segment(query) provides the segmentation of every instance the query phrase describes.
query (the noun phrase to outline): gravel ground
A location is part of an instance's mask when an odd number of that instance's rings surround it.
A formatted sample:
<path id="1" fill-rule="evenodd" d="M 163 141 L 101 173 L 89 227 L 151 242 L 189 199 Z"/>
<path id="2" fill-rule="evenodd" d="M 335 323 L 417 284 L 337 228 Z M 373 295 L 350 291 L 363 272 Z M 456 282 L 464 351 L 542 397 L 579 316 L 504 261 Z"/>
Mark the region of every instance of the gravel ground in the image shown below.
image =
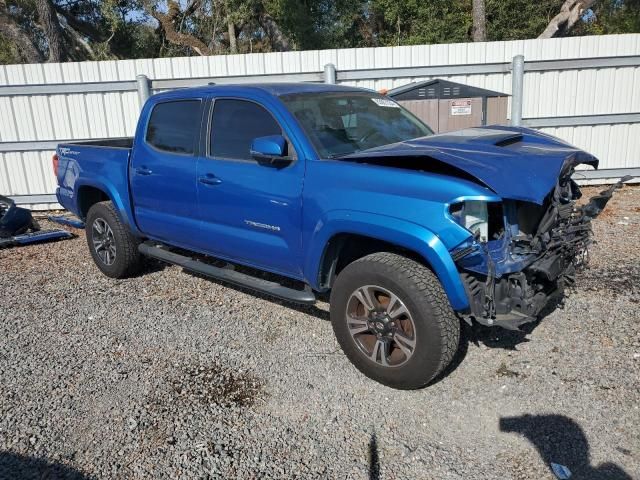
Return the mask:
<path id="1" fill-rule="evenodd" d="M 487 328 L 465 328 L 461 349 L 447 375 L 429 387 L 415 392 L 393 391 L 363 377 L 342 355 L 332 334 L 325 302 L 313 308 L 299 307 L 247 293 L 183 272 L 180 268 L 150 264 L 143 276 L 117 282 L 101 275 L 92 263 L 83 238 L 0 251 L 0 479 L 34 478 L 232 478 L 553 479 L 550 462 L 567 465 L 577 478 L 640 479 L 640 328 L 637 314 L 640 298 L 640 186 L 620 191 L 594 227 L 598 244 L 593 247 L 591 267 L 579 277 L 577 291 L 568 298 L 565 308 L 556 310 L 522 334 Z"/>

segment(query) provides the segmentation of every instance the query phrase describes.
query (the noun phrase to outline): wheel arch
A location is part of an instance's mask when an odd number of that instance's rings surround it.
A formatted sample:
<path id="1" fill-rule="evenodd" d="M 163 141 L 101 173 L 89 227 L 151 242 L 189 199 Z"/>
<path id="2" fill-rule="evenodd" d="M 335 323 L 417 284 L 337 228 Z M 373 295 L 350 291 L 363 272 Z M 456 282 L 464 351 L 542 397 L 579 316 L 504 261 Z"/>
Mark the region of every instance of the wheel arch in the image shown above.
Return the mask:
<path id="1" fill-rule="evenodd" d="M 113 201 L 111 199 L 104 189 L 91 185 L 83 185 L 77 188 L 77 202 L 78 216 L 84 220 L 86 218 L 90 208 L 96 203 L 104 201 Z"/>
<path id="2" fill-rule="evenodd" d="M 322 228 L 315 230 L 306 266 L 307 277 L 314 288 L 322 291 L 330 288 L 337 273 L 349 263 L 369 254 L 384 251 L 398 253 L 418 261 L 432 270 L 441 283 L 454 310 L 460 311 L 468 309 L 469 305 L 468 299 L 457 269 L 449 252 L 440 239 L 431 231 L 421 226 L 395 218 L 382 215 L 356 212 L 333 212 L 333 218 L 322 223 Z"/>
<path id="3" fill-rule="evenodd" d="M 106 184 L 90 182 L 85 183 L 83 182 L 75 185 L 76 199 L 75 198 L 77 214 L 80 218 L 86 220 L 89 209 L 95 204 L 102 201 L 108 201 L 112 202 L 120 218 L 135 236 L 140 234 L 133 219 L 132 212 L 129 206 L 129 198 L 123 199 L 117 189 L 110 187 Z"/>

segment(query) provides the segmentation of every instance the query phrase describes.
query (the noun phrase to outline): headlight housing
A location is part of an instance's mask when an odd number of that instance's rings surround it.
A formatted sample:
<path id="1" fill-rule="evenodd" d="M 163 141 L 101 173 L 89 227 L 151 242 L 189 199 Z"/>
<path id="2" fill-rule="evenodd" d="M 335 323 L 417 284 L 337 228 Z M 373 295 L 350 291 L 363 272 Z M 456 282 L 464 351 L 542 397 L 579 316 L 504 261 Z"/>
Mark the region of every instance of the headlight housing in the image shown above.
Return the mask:
<path id="1" fill-rule="evenodd" d="M 489 203 L 482 200 L 467 200 L 465 201 L 457 202 L 450 205 L 449 212 L 452 218 L 460 225 L 466 229 L 480 241 L 484 242 L 488 241 L 490 232 L 490 216 L 493 204 L 500 204 L 496 202 Z"/>

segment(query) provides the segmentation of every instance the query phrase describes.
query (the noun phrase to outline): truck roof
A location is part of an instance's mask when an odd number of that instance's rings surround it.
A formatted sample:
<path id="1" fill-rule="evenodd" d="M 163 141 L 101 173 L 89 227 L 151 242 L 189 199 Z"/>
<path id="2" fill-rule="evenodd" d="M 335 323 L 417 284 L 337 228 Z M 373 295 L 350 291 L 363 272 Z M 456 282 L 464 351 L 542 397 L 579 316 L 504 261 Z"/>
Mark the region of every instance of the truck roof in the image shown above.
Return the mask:
<path id="1" fill-rule="evenodd" d="M 253 92 L 260 91 L 276 96 L 300 93 L 341 92 L 361 92 L 366 90 L 360 88 L 347 86 L 321 83 L 317 83 L 290 82 L 288 83 L 248 83 L 208 85 L 164 92 L 156 95 L 156 97 L 173 96 L 180 91 L 184 96 L 197 95 L 205 93 L 210 93 L 223 92 L 229 90 L 236 92 L 244 90 L 249 94 Z"/>

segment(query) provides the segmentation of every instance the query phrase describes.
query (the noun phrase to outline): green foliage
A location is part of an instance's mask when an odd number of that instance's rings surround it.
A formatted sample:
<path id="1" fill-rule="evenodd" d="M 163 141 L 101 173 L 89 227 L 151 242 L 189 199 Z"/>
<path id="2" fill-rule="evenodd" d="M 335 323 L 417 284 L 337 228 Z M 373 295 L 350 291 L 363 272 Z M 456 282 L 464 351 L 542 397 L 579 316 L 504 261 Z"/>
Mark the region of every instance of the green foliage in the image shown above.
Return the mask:
<path id="1" fill-rule="evenodd" d="M 559 13 L 564 0 L 538 0 L 534 2 L 530 2 L 519 0 L 487 0 L 486 4 L 488 41 L 496 41 L 535 38 L 542 33 L 552 18 Z"/>
<path id="2" fill-rule="evenodd" d="M 264 9 L 275 18 L 279 25 L 287 34 L 298 49 L 316 49 L 360 46 L 364 37 L 361 27 L 366 21 L 365 8 L 369 2 L 354 0 L 321 0 L 317 1 L 309 0 L 264 0 Z"/>
<path id="3" fill-rule="evenodd" d="M 407 44 L 464 42 L 469 40 L 472 21 L 470 0 L 409 0 L 401 2 L 394 0 L 372 0 L 372 10 L 378 21 L 379 41 L 381 45 L 403 45 Z"/>
<path id="4" fill-rule="evenodd" d="M 619 34 L 628 33 L 636 33 L 640 32 L 640 0 L 599 0 L 593 7 L 593 13 L 574 33 L 580 35 Z"/>
<path id="5" fill-rule="evenodd" d="M 195 39 L 205 45 L 208 53 L 221 54 L 230 52 L 229 22 L 234 26 L 237 48 L 240 53 L 292 49 L 313 49 L 462 42 L 471 41 L 472 16 L 471 12 L 472 0 L 202 0 L 192 9 L 186 12 L 187 0 L 179 0 L 180 12 L 171 20 L 177 34 Z M 181 44 L 165 32 L 151 15 L 150 3 L 158 12 L 167 12 L 168 0 L 49 0 L 57 7 L 70 58 L 78 60 L 140 58 L 197 54 L 189 44 Z M 543 31 L 550 19 L 558 13 L 565 0 L 486 0 L 487 28 L 488 40 L 506 40 L 535 38 Z M 597 0 L 591 12 L 569 34 L 576 35 L 640 32 L 640 0 Z M 39 24 L 34 0 L 6 0 L 6 14 L 31 40 L 44 59 L 47 55 L 47 41 Z M 0 63 L 24 62 L 21 54 L 0 28 Z"/>
<path id="6" fill-rule="evenodd" d="M 7 38 L 0 34 L 0 64 L 4 65 L 18 63 L 20 59 L 15 46 Z"/>

